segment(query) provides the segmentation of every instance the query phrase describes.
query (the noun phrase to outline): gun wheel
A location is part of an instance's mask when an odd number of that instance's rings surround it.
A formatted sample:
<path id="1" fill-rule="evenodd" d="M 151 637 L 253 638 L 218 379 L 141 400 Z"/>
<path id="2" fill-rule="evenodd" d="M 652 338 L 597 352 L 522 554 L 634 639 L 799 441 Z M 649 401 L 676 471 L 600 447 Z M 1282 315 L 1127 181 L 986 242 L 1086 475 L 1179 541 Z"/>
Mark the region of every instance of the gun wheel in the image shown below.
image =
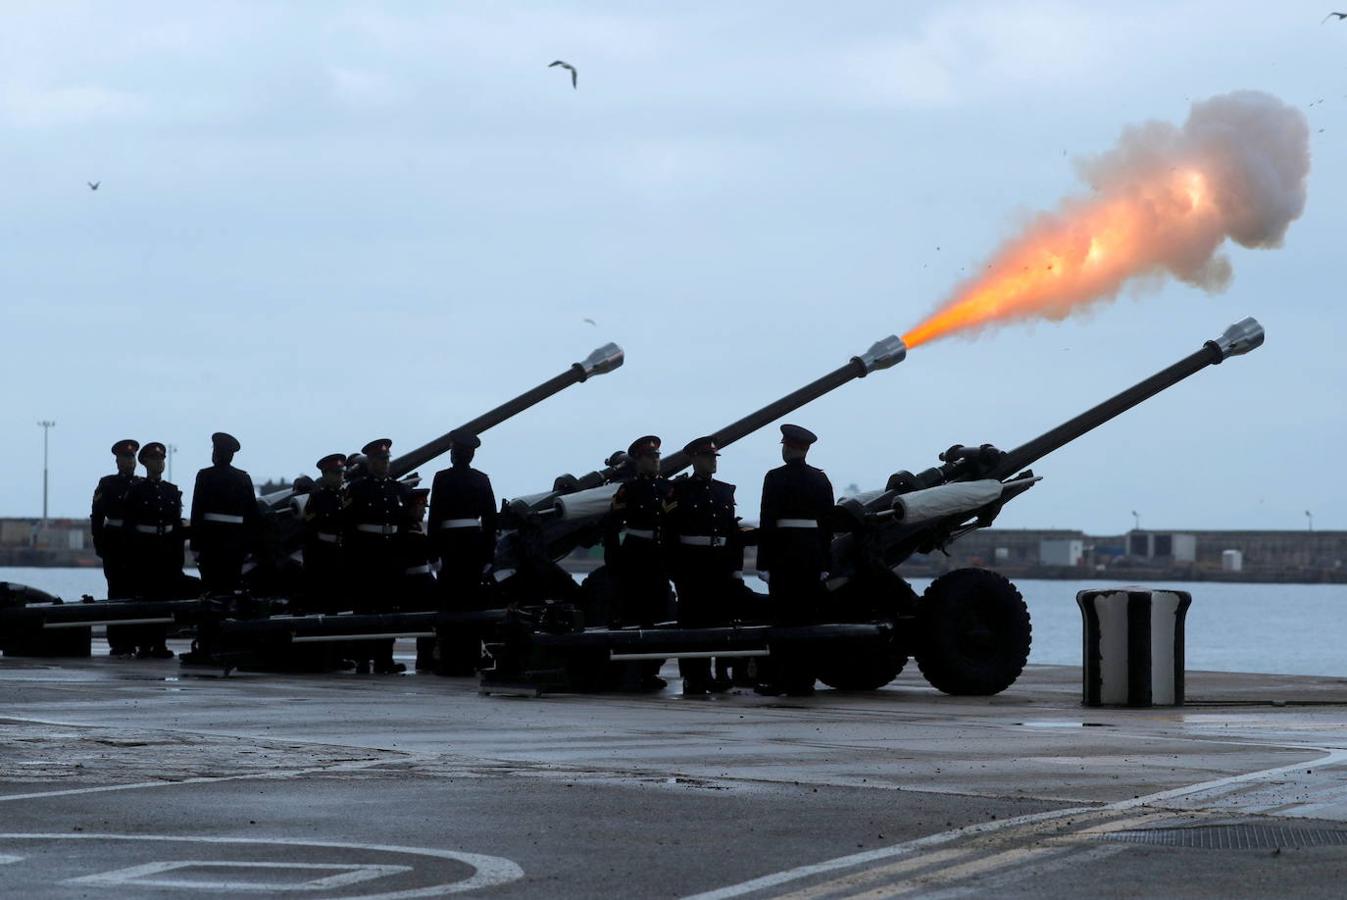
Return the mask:
<path id="1" fill-rule="evenodd" d="M 892 639 L 881 644 L 862 647 L 849 647 L 824 657 L 817 663 L 817 678 L 829 687 L 841 691 L 871 691 L 880 689 L 896 679 L 907 663 L 908 657 Z M 875 614 L 893 618 L 905 612 L 910 614 L 917 602 L 916 594 L 906 581 L 894 575 L 893 584 L 886 585 L 882 601 L 873 604 Z"/>
<path id="2" fill-rule="evenodd" d="M 844 654 L 840 653 L 820 660 L 817 667 L 817 678 L 830 688 L 841 691 L 874 691 L 886 686 L 898 676 L 906 664 L 908 657 L 896 651 L 891 642 L 881 647 L 867 648 L 862 652 L 859 648 Z"/>
<path id="3" fill-rule="evenodd" d="M 1018 589 L 1002 575 L 987 570 L 971 568 L 952 571 L 936 579 L 927 589 L 918 608 L 919 649 L 914 653 L 921 672 L 932 686 L 950 695 L 985 696 L 1000 693 L 1016 681 L 1027 661 L 1031 645 L 1032 631 L 1028 609 Z"/>

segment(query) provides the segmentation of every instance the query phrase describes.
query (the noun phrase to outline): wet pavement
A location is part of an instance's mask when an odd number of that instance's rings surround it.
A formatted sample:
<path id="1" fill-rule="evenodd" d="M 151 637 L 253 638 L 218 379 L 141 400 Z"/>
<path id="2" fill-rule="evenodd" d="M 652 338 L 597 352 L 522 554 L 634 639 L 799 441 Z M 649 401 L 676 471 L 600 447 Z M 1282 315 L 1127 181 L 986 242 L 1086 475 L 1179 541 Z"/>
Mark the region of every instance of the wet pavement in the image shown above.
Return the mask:
<path id="1" fill-rule="evenodd" d="M 653 695 L 511 697 L 479 695 L 475 681 L 427 676 L 196 674 L 172 662 L 87 660 L 0 659 L 0 874 L 8 894 L 51 897 L 228 895 L 335 897 L 510 896 L 795 897 L 1029 895 L 1186 896 L 1338 895 L 1347 860 L 1347 679 L 1190 673 L 1184 709 L 1083 709 L 1077 669 L 1032 666 L 1012 689 L 994 698 L 949 698 L 928 688 L 913 668 L 880 693 L 845 695 L 825 690 L 807 699 L 766 698 L 745 692 L 684 701 L 668 666 L 671 688 Z"/>

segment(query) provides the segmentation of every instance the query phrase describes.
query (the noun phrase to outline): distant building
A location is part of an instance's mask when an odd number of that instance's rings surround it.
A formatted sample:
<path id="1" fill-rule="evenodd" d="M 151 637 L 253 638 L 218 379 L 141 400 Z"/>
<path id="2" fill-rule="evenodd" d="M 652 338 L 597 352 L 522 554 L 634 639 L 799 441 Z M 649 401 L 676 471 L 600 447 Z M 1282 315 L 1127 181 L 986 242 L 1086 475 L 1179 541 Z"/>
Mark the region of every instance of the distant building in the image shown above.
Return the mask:
<path id="1" fill-rule="evenodd" d="M 1054 566 L 1075 567 L 1081 565 L 1084 555 L 1084 540 L 1076 538 L 1040 540 L 1039 545 L 1039 563 L 1046 566 Z"/>

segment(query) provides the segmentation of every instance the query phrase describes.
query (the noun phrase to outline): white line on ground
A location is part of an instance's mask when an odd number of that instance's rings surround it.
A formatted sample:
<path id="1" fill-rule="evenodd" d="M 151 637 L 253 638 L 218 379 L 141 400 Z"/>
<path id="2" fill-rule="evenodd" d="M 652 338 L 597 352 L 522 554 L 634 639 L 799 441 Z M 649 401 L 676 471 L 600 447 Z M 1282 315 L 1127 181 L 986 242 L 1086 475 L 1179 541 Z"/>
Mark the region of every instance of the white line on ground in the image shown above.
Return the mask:
<path id="1" fill-rule="evenodd" d="M 361 850 L 429 857 L 454 861 L 468 865 L 475 870 L 471 877 L 457 882 L 383 893 L 348 897 L 344 900 L 405 900 L 465 892 L 508 883 L 523 878 L 524 872 L 520 866 L 506 858 L 465 852 L 389 845 L 276 838 L 239 838 L 211 836 L 126 835 L 90 833 L 0 833 L 0 840 L 35 840 L 39 841 L 88 840 L 197 843 L 223 845 L 278 845 Z"/>
<path id="2" fill-rule="evenodd" d="M 1326 754 L 1316 759 L 1212 780 L 1100 806 L 1079 806 L 980 823 L 930 835 L 902 843 L 786 870 L 718 889 L 689 896 L 684 900 L 726 900 L 829 872 L 902 856 L 963 838 L 1048 820 L 1104 811 L 1120 811 L 1260 780 L 1265 780 L 1302 769 L 1308 764 L 1322 769 L 1347 761 L 1347 749 L 1300 746 L 1262 745 L 1270 749 L 1302 749 Z"/>

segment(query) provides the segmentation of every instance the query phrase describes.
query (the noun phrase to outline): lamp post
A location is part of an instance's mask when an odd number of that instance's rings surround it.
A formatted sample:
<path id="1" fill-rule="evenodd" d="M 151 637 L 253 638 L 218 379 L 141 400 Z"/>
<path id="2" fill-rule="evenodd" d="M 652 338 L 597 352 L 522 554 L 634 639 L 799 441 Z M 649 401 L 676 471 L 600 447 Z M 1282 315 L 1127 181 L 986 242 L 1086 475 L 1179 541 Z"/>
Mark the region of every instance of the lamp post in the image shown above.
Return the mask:
<path id="1" fill-rule="evenodd" d="M 1313 515 L 1311 511 L 1305 510 L 1305 515 L 1308 521 L 1308 531 L 1313 533 Z"/>
<path id="2" fill-rule="evenodd" d="M 1140 522 L 1139 515 L 1137 511 L 1133 510 L 1131 514 L 1134 518 L 1134 530 L 1140 531 Z"/>
<path id="3" fill-rule="evenodd" d="M 43 429 L 43 481 L 42 488 L 43 492 L 42 515 L 42 521 L 44 526 L 48 517 L 48 458 L 49 432 L 51 428 L 55 427 L 56 422 L 51 420 L 41 420 L 36 424 Z"/>
<path id="4" fill-rule="evenodd" d="M 173 462 L 174 456 L 178 449 L 175 444 L 166 444 L 167 458 L 167 480 L 171 483 L 175 483 L 173 480 Z"/>

